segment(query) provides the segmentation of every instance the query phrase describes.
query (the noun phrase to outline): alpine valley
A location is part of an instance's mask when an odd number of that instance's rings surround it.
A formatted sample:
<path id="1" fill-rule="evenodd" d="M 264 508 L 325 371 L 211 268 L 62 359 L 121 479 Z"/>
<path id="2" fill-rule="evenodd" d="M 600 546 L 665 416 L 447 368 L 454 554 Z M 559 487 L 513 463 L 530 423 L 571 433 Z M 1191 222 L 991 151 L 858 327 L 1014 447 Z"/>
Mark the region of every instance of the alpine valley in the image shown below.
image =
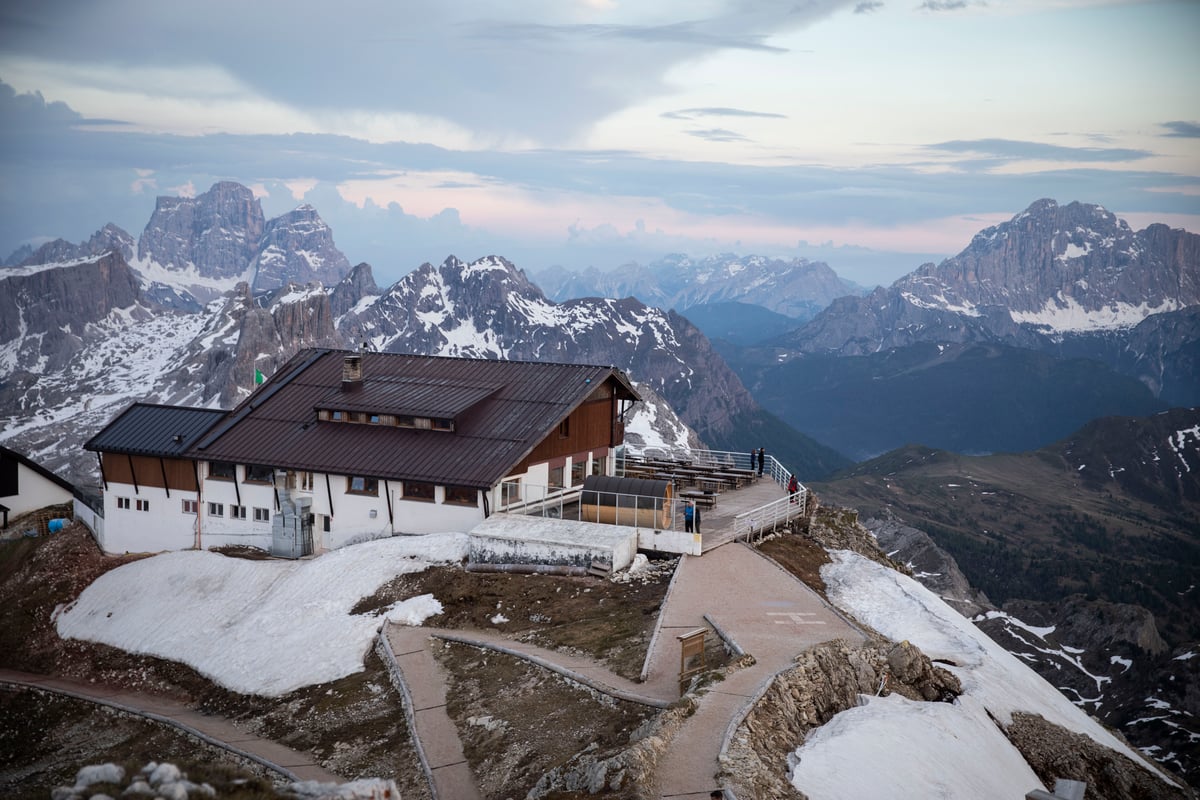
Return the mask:
<path id="1" fill-rule="evenodd" d="M 1200 604 L 1200 236 L 1158 224 L 1137 232 L 1100 206 L 1039 200 L 1009 221 L 980 232 L 957 257 L 919 267 L 890 286 L 864 291 L 819 262 L 732 255 L 695 259 L 678 255 L 609 272 L 546 273 L 540 286 L 500 255 L 421 265 L 390 287 L 377 287 L 369 264 L 352 265 L 315 209 L 307 204 L 269 221 L 248 187 L 220 182 L 194 198 L 162 197 L 139 238 L 109 224 L 79 245 L 60 240 L 13 255 L 0 270 L 0 440 L 82 487 L 99 483 L 95 460 L 79 446 L 132 401 L 230 408 L 301 348 L 316 346 L 488 358 L 604 363 L 625 369 L 645 398 L 627 424 L 627 439 L 636 447 L 705 446 L 742 452 L 764 445 L 828 503 L 857 508 L 885 550 L 1089 712 L 1124 734 L 1135 746 L 1195 783 L 1200 764 Z"/>

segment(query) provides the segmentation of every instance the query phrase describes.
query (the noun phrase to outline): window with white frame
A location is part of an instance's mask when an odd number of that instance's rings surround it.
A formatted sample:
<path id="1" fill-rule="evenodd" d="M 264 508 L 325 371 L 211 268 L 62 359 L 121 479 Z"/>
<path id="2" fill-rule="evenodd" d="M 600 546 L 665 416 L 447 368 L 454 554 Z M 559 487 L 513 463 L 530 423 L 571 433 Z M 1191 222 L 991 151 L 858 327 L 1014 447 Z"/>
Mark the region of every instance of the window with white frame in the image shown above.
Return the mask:
<path id="1" fill-rule="evenodd" d="M 127 497 L 116 497 L 116 505 L 118 509 L 127 510 L 131 509 L 131 499 Z"/>
<path id="2" fill-rule="evenodd" d="M 208 515 L 211 517 L 224 517 L 224 503 L 208 502 Z"/>
<path id="3" fill-rule="evenodd" d="M 243 505 L 230 505 L 230 518 L 232 519 L 245 520 L 247 516 L 247 508 Z"/>
<path id="4" fill-rule="evenodd" d="M 149 499 L 138 499 L 136 502 L 136 509 L 139 511 L 148 512 L 150 508 Z"/>
<path id="5" fill-rule="evenodd" d="M 254 515 L 254 521 L 259 522 L 270 522 L 270 512 L 268 508 L 255 507 L 253 511 Z"/>
<path id="6" fill-rule="evenodd" d="M 194 499 L 182 499 L 182 513 L 189 514 L 197 514 L 198 501 Z"/>

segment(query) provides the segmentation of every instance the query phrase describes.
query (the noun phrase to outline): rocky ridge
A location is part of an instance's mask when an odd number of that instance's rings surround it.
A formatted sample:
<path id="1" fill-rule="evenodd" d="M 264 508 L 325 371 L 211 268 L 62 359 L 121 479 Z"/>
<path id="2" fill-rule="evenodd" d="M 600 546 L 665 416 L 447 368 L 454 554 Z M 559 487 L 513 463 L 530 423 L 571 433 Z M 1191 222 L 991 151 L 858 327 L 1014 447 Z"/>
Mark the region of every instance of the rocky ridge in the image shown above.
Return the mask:
<path id="1" fill-rule="evenodd" d="M 1175 397 L 1194 397 L 1199 390 L 1194 371 L 1194 334 L 1200 314 L 1200 235 L 1158 224 L 1136 232 L 1110 212 L 1096 205 L 1039 200 L 1009 221 L 981 231 L 963 251 L 939 264 L 925 264 L 886 288 L 877 288 L 865 297 L 844 297 L 836 300 L 808 324 L 777 342 L 790 353 L 860 356 L 921 343 L 997 343 L 1059 355 L 1100 359 L 1121 373 L 1137 377 L 1158 394 L 1169 385 Z M 1162 315 L 1177 314 L 1170 326 L 1162 327 Z"/>

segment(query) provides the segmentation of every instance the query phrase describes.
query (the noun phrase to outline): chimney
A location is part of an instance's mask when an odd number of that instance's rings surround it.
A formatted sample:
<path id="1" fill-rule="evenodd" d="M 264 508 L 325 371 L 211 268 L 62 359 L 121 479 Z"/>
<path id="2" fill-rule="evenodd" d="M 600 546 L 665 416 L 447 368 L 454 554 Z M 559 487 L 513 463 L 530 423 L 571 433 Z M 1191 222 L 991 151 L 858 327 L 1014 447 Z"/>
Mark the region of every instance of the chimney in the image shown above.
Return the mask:
<path id="1" fill-rule="evenodd" d="M 342 391 L 354 391 L 360 389 L 363 383 L 362 364 L 362 355 L 345 355 L 343 367 L 342 386 Z"/>

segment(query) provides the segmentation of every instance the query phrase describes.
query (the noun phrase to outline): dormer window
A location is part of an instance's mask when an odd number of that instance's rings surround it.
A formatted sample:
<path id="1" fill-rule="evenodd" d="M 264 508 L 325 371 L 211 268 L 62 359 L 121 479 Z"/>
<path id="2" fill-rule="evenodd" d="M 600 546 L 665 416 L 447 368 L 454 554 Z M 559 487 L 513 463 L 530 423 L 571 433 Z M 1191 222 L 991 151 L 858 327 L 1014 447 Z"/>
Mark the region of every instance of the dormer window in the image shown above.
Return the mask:
<path id="1" fill-rule="evenodd" d="M 330 419 L 333 421 L 345 421 L 345 412 L 338 410 L 334 410 L 330 412 Z"/>

